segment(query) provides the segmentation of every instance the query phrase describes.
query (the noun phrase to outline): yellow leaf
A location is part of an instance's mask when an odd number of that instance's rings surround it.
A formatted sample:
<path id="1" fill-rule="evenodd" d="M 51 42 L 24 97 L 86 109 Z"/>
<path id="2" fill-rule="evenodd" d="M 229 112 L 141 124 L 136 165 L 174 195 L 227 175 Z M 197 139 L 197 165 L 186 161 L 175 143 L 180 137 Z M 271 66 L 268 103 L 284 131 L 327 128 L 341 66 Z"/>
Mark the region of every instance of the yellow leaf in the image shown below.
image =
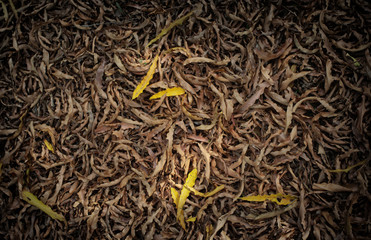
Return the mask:
<path id="1" fill-rule="evenodd" d="M 188 176 L 184 185 L 181 191 L 181 193 L 179 197 L 177 209 L 177 218 L 185 231 L 185 225 L 183 211 L 183 207 L 190 193 L 190 189 L 189 191 L 185 186 L 189 187 L 193 187 L 195 183 L 197 176 L 197 169 L 193 169 L 188 175 Z"/>
<path id="2" fill-rule="evenodd" d="M 44 143 L 50 152 L 51 151 L 52 153 L 56 153 L 54 151 L 54 149 L 51 143 L 50 143 L 45 139 L 44 138 Z"/>
<path id="3" fill-rule="evenodd" d="M 202 193 L 198 191 L 192 187 L 185 186 L 185 187 L 196 195 L 199 196 L 204 197 L 206 197 L 204 198 L 209 197 L 215 194 L 223 189 L 224 189 L 225 186 L 223 185 L 219 185 L 221 186 L 216 187 L 213 191 L 205 193 Z"/>
<path id="4" fill-rule="evenodd" d="M 175 190 L 177 189 L 171 188 L 171 192 L 172 198 L 174 202 L 176 205 L 177 206 L 178 206 L 179 198 L 179 193 Z"/>
<path id="5" fill-rule="evenodd" d="M 196 217 L 191 217 L 186 220 L 188 222 L 195 222 L 196 221 Z"/>
<path id="6" fill-rule="evenodd" d="M 337 172 L 335 173 L 343 172 L 347 173 L 348 172 L 352 169 L 358 166 L 362 165 L 367 162 L 367 160 L 363 160 L 365 161 L 362 161 L 356 164 L 345 169 L 339 169 L 331 170 L 327 170 L 330 172 Z"/>
<path id="7" fill-rule="evenodd" d="M 206 227 L 206 232 L 207 236 L 206 234 L 206 239 L 209 239 L 212 234 L 214 230 L 213 226 L 210 224 L 209 223 Z"/>
<path id="8" fill-rule="evenodd" d="M 42 202 L 34 195 L 31 193 L 27 191 L 22 191 L 22 198 L 30 204 L 38 208 L 43 211 L 47 214 L 52 218 L 57 220 L 62 221 L 66 224 L 67 224 L 66 220 L 65 220 L 64 216 L 61 215 L 53 211 L 50 207 L 46 205 Z"/>
<path id="9" fill-rule="evenodd" d="M 179 87 L 173 87 L 175 88 L 170 88 L 159 92 L 150 97 L 150 100 L 155 99 L 161 98 L 162 96 L 166 94 L 166 96 L 176 96 L 181 95 L 185 93 L 185 90 L 183 88 Z"/>
<path id="10" fill-rule="evenodd" d="M 251 196 L 240 197 L 239 199 L 247 201 L 253 201 L 264 202 L 265 200 L 269 200 L 273 202 L 275 202 L 279 205 L 287 205 L 291 203 L 292 201 L 296 199 L 296 197 L 291 195 L 286 195 L 282 194 L 278 193 L 280 194 L 263 195 Z M 280 198 L 281 200 L 277 199 Z"/>
<path id="11" fill-rule="evenodd" d="M 361 65 L 355 58 L 350 55 L 348 54 L 350 53 L 346 53 L 346 56 L 350 57 L 353 61 L 354 62 L 354 66 L 358 67 L 362 66 Z"/>
<path id="12" fill-rule="evenodd" d="M 158 59 L 159 55 L 157 54 L 154 59 L 151 66 L 150 66 L 149 70 L 140 83 L 136 88 L 133 93 L 132 99 L 134 99 L 138 97 L 143 91 L 147 86 L 152 78 L 156 70 L 157 66 Z"/>
<path id="13" fill-rule="evenodd" d="M 157 36 L 148 43 L 146 47 L 150 46 L 150 45 L 158 40 L 168 33 L 170 30 L 176 26 L 180 25 L 186 20 L 194 13 L 192 12 L 191 12 L 186 15 L 178 19 L 173 22 L 167 27 L 163 29 L 162 30 Z"/>

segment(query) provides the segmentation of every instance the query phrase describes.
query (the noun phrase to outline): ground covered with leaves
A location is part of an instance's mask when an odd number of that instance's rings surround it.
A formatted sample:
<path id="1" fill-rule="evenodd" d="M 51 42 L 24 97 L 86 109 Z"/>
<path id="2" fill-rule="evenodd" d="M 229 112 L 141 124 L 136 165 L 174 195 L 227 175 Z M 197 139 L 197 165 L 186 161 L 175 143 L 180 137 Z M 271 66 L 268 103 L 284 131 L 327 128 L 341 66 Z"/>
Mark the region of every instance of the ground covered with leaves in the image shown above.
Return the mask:
<path id="1" fill-rule="evenodd" d="M 226 0 L 202 1 L 28 1 L 2 0 L 0 22 L 0 157 L 0 239 L 368 239 L 371 234 L 370 196 L 371 74 L 370 40 L 371 6 L 367 1 L 230 1 Z"/>

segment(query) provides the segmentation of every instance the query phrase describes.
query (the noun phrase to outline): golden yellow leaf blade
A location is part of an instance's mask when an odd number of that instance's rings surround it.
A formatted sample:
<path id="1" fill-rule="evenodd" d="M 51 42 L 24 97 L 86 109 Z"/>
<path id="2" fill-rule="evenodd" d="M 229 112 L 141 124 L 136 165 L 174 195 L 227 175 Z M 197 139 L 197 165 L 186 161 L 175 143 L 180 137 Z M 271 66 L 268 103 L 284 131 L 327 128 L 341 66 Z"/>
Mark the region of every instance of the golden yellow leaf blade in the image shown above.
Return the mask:
<path id="1" fill-rule="evenodd" d="M 365 161 L 362 161 L 345 169 L 338 169 L 332 170 L 328 170 L 329 172 L 333 172 L 338 173 L 343 172 L 347 173 L 348 172 L 354 168 L 358 166 L 362 165 L 367 162 L 367 160 L 363 160 Z"/>
<path id="2" fill-rule="evenodd" d="M 205 197 L 209 197 L 216 194 L 217 193 L 223 189 L 224 189 L 225 186 L 223 185 L 219 185 L 221 186 L 218 186 L 212 191 L 205 193 Z"/>
<path id="3" fill-rule="evenodd" d="M 188 222 L 195 222 L 197 218 L 198 217 L 191 217 L 186 220 Z"/>
<path id="4" fill-rule="evenodd" d="M 240 197 L 239 199 L 247 201 L 262 202 L 269 200 L 278 204 L 279 205 L 287 205 L 291 203 L 292 201 L 296 199 L 296 197 L 291 195 L 286 195 L 282 194 L 278 193 L 280 194 L 262 195 L 250 196 Z M 282 200 L 278 200 L 279 197 Z"/>
<path id="5" fill-rule="evenodd" d="M 171 192 L 172 198 L 174 202 L 176 205 L 177 208 L 178 206 L 179 198 L 179 194 L 176 189 L 172 188 L 171 187 Z"/>
<path id="6" fill-rule="evenodd" d="M 56 153 L 54 151 L 54 149 L 51 143 L 49 142 L 45 139 L 44 138 L 44 143 L 50 152 L 51 151 L 52 153 Z"/>
<path id="7" fill-rule="evenodd" d="M 170 96 L 176 96 L 181 95 L 185 93 L 185 90 L 183 88 L 179 87 L 173 87 L 175 88 L 170 88 L 159 92 L 150 97 L 150 100 L 155 99 L 161 98 L 163 95 Z"/>
<path id="8" fill-rule="evenodd" d="M 193 169 L 188 175 L 188 176 L 184 185 L 181 191 L 181 193 L 179 197 L 177 209 L 177 218 L 182 226 L 185 231 L 184 215 L 183 214 L 183 207 L 190 193 L 190 189 L 189 191 L 185 186 L 190 187 L 192 188 L 194 186 L 197 176 L 197 169 Z"/>
<path id="9" fill-rule="evenodd" d="M 209 197 L 216 194 L 217 193 L 223 189 L 224 189 L 225 186 L 223 185 L 221 185 L 217 187 L 212 191 L 206 193 L 202 193 L 198 191 L 192 187 L 184 186 L 186 188 L 195 194 L 195 195 L 203 197 Z"/>
<path id="10" fill-rule="evenodd" d="M 148 43 L 146 47 L 150 46 L 150 45 L 158 40 L 168 33 L 170 30 L 176 26 L 180 25 L 186 20 L 194 13 L 192 12 L 191 12 L 186 15 L 178 19 L 173 22 L 167 27 L 161 30 L 161 32 L 153 39 Z"/>
<path id="11" fill-rule="evenodd" d="M 159 55 L 158 53 L 155 57 L 149 70 L 142 80 L 136 88 L 133 93 L 132 99 L 134 99 L 138 97 L 148 85 L 151 79 L 152 79 L 157 67 L 157 64 Z"/>
<path id="12" fill-rule="evenodd" d="M 185 231 L 186 229 L 186 227 L 184 217 L 184 212 L 182 208 L 180 212 L 179 218 L 176 219 L 178 219 L 180 224 Z"/>
<path id="13" fill-rule="evenodd" d="M 57 220 L 62 221 L 65 223 L 67 223 L 64 217 L 64 216 L 61 215 L 53 211 L 50 207 L 46 205 L 42 202 L 34 195 L 31 193 L 27 191 L 22 191 L 22 196 L 23 200 L 24 200 L 30 204 L 38 208 L 47 214 L 52 218 Z"/>

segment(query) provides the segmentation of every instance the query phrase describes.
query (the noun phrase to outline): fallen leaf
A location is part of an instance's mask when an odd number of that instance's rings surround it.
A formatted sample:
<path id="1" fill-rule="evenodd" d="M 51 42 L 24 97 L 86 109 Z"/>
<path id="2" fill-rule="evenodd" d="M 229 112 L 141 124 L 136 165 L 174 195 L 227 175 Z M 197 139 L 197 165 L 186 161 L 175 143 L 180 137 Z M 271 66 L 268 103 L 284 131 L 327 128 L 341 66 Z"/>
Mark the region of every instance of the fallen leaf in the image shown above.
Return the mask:
<path id="1" fill-rule="evenodd" d="M 195 217 L 191 217 L 186 220 L 188 222 L 195 222 L 197 218 Z"/>
<path id="2" fill-rule="evenodd" d="M 185 93 L 185 90 L 183 88 L 177 87 L 173 87 L 175 88 L 170 88 L 159 92 L 155 94 L 150 97 L 150 100 L 155 99 L 161 98 L 163 95 L 170 96 L 176 96 L 181 95 Z"/>
<path id="3" fill-rule="evenodd" d="M 367 162 L 367 158 L 366 160 L 360 162 L 345 169 L 339 169 L 331 170 L 327 170 L 330 172 L 334 172 L 338 173 L 343 172 L 347 173 L 348 172 L 354 168 L 361 165 L 365 164 Z"/>
<path id="4" fill-rule="evenodd" d="M 30 204 L 38 208 L 47 214 L 52 218 L 63 222 L 66 224 L 67 224 L 66 220 L 65 220 L 64 216 L 61 215 L 53 211 L 50 207 L 46 205 L 37 198 L 36 196 L 29 192 L 24 190 L 23 192 L 22 190 L 22 199 L 26 201 Z"/>
<path id="5" fill-rule="evenodd" d="M 44 138 L 44 143 L 50 152 L 51 151 L 52 153 L 56 153 L 54 151 L 53 145 L 50 143 L 45 139 Z"/>
<path id="6" fill-rule="evenodd" d="M 138 86 L 136 88 L 133 93 L 132 98 L 133 99 L 137 98 L 143 91 L 146 88 L 150 81 L 152 79 L 157 67 L 157 65 L 159 54 L 157 54 L 154 59 L 150 68 L 146 75 L 142 80 Z"/>
<path id="7" fill-rule="evenodd" d="M 171 23 L 170 24 L 169 26 L 161 30 L 161 32 L 153 39 L 148 43 L 146 47 L 149 47 L 150 45 L 158 40 L 168 33 L 170 30 L 176 26 L 180 25 L 186 20 L 194 13 L 192 12 L 191 12 L 186 15 L 178 19 Z"/>
<path id="8" fill-rule="evenodd" d="M 279 194 L 263 195 L 250 196 L 240 197 L 239 199 L 247 201 L 251 201 L 255 202 L 255 201 L 259 202 L 263 202 L 267 200 L 277 203 L 279 205 L 287 205 L 292 203 L 292 199 L 293 200 L 297 199 L 297 197 L 290 195 L 286 195 L 278 193 Z"/>
<path id="9" fill-rule="evenodd" d="M 193 169 L 188 175 L 188 176 L 184 185 L 181 191 L 181 193 L 179 197 L 177 208 L 177 218 L 179 221 L 184 230 L 186 229 L 184 220 L 184 216 L 182 213 L 183 207 L 190 193 L 190 189 L 189 191 L 185 186 L 189 187 L 193 187 L 195 183 L 197 176 L 197 169 Z"/>

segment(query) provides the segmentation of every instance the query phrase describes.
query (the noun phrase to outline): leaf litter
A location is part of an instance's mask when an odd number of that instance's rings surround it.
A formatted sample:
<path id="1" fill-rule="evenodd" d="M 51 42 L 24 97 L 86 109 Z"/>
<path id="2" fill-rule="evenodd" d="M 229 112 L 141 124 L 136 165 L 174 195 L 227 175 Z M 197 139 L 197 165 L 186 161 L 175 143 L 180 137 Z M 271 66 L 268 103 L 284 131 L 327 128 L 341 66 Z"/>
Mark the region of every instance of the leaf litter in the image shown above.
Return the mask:
<path id="1" fill-rule="evenodd" d="M 371 4 L 366 1 L 263 2 L 259 1 L 127 1 L 123 2 L 97 1 L 86 3 L 82 1 L 28 2 L 2 0 L 0 15 L 0 115 L 0 239 L 267 239 L 368 239 L 371 233 L 370 216 L 370 129 L 371 65 L 369 33 Z M 164 90 L 155 101 L 149 99 L 160 90 Z M 191 181 L 187 181 L 187 175 L 193 172 Z"/>

